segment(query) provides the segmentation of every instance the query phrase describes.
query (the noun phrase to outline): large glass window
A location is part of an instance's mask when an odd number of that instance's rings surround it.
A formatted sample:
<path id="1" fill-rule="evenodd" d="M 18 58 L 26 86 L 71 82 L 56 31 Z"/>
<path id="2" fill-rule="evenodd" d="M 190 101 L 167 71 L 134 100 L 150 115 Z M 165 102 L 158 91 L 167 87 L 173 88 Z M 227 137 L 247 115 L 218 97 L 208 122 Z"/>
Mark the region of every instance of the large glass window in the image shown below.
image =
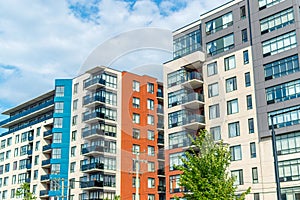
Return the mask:
<path id="1" fill-rule="evenodd" d="M 231 171 L 231 176 L 234 177 L 235 177 L 235 181 L 234 184 L 235 186 L 239 185 L 243 185 L 244 184 L 243 177 L 243 171 L 244 170 L 241 169 L 237 170 Z"/>
<path id="2" fill-rule="evenodd" d="M 271 87 L 266 89 L 266 96 L 267 104 L 271 104 L 277 102 L 286 101 L 291 99 L 298 98 L 300 97 L 300 79 L 296 80 L 278 85 Z"/>
<path id="3" fill-rule="evenodd" d="M 54 118 L 54 123 L 53 128 L 62 128 L 63 126 L 63 118 Z"/>
<path id="4" fill-rule="evenodd" d="M 285 0 L 258 0 L 259 4 L 259 8 L 260 10 L 264 9 L 268 7 L 270 7 L 279 3 L 280 2 L 284 1 Z"/>
<path id="5" fill-rule="evenodd" d="M 140 82 L 136 81 L 133 81 L 133 91 L 139 92 L 140 90 Z"/>
<path id="6" fill-rule="evenodd" d="M 207 21 L 205 25 L 206 29 L 206 35 L 209 35 L 226 28 L 233 25 L 233 17 L 232 12 L 231 12 L 212 20 L 208 22 Z"/>
<path id="7" fill-rule="evenodd" d="M 172 149 L 176 148 L 189 146 L 191 143 L 190 138 L 190 134 L 188 132 L 182 131 L 180 132 L 176 132 L 169 135 L 169 149 Z"/>
<path id="8" fill-rule="evenodd" d="M 178 152 L 180 153 L 174 153 L 169 155 L 170 164 L 169 167 L 170 165 L 170 170 L 175 170 L 176 166 L 182 165 L 183 164 L 181 158 L 184 154 L 183 152 Z"/>
<path id="9" fill-rule="evenodd" d="M 54 112 L 57 113 L 63 113 L 64 109 L 64 102 L 55 102 L 55 108 Z"/>
<path id="10" fill-rule="evenodd" d="M 278 155 L 282 155 L 296 153 L 300 152 L 300 132 L 294 132 L 286 134 L 276 136 L 276 141 L 277 151 Z"/>
<path id="11" fill-rule="evenodd" d="M 227 101 L 227 113 L 228 115 L 237 113 L 239 112 L 238 99 L 232 99 L 234 100 Z"/>
<path id="12" fill-rule="evenodd" d="M 233 48 L 234 48 L 234 34 L 232 33 L 216 40 L 210 42 L 206 44 L 206 50 L 208 55 L 213 56 L 218 54 L 229 50 Z"/>
<path id="13" fill-rule="evenodd" d="M 261 33 L 263 34 L 274 31 L 274 30 L 279 29 L 290 24 L 294 23 L 294 17 L 293 10 L 294 9 L 290 8 L 286 10 L 284 10 L 276 14 L 270 16 L 261 20 L 260 23 Z"/>
<path id="14" fill-rule="evenodd" d="M 234 123 L 230 123 L 229 122 L 228 127 L 229 138 L 240 136 L 240 127 L 239 122 L 232 122 Z"/>
<path id="15" fill-rule="evenodd" d="M 53 148 L 52 151 L 52 158 L 55 159 L 60 159 L 61 157 L 61 149 L 59 148 Z"/>
<path id="16" fill-rule="evenodd" d="M 147 99 L 147 109 L 152 110 L 154 110 L 154 100 L 150 99 Z"/>
<path id="17" fill-rule="evenodd" d="M 277 115 L 273 117 L 274 128 L 281 128 L 283 127 L 295 125 L 300 123 L 300 106 L 293 106 L 295 107 L 291 107 L 275 111 L 271 112 L 268 113 L 269 123 L 269 128 L 271 125 L 271 119 L 270 115 Z"/>
<path id="18" fill-rule="evenodd" d="M 278 53 L 288 50 L 297 46 L 296 36 L 296 32 L 294 31 L 279 36 L 263 42 L 262 45 L 263 53 L 263 57 L 264 57 L 277 54 Z"/>
<path id="19" fill-rule="evenodd" d="M 227 93 L 232 91 L 237 90 L 237 81 L 236 77 L 231 77 L 233 78 L 226 79 L 226 91 Z"/>
<path id="20" fill-rule="evenodd" d="M 55 96 L 58 97 L 63 97 L 64 95 L 64 86 L 56 86 L 55 91 Z"/>
<path id="21" fill-rule="evenodd" d="M 132 102 L 133 100 L 133 107 L 136 108 L 140 108 L 140 98 L 134 97 L 133 97 Z"/>
<path id="22" fill-rule="evenodd" d="M 279 167 L 279 178 L 281 182 L 295 181 L 300 180 L 300 159 L 294 159 L 292 160 L 279 161 L 278 163 Z"/>
<path id="23" fill-rule="evenodd" d="M 214 104 L 216 105 L 209 106 L 209 119 L 213 119 L 221 117 L 220 116 L 219 104 Z"/>
<path id="24" fill-rule="evenodd" d="M 215 126 L 217 127 L 211 127 L 210 129 L 210 133 L 211 133 L 214 140 L 215 141 L 221 140 L 221 130 L 220 126 Z"/>
<path id="25" fill-rule="evenodd" d="M 200 49 L 201 47 L 201 32 L 198 28 L 198 30 L 194 31 L 176 39 L 174 39 L 173 44 L 174 51 L 173 55 L 174 59 L 176 59 L 194 52 Z"/>
<path id="26" fill-rule="evenodd" d="M 170 188 L 168 189 L 170 189 L 170 193 L 177 193 L 182 191 L 185 189 L 181 186 L 180 186 L 179 182 L 180 178 L 180 175 L 173 175 L 175 176 L 170 176 L 169 180 L 169 184 Z"/>
<path id="27" fill-rule="evenodd" d="M 207 64 L 207 76 L 211 76 L 217 74 L 218 73 L 217 62 L 215 62 Z"/>
<path id="28" fill-rule="evenodd" d="M 242 159 L 242 152 L 241 145 L 235 145 L 237 146 L 232 146 L 230 147 L 231 157 L 231 161 L 243 160 Z"/>

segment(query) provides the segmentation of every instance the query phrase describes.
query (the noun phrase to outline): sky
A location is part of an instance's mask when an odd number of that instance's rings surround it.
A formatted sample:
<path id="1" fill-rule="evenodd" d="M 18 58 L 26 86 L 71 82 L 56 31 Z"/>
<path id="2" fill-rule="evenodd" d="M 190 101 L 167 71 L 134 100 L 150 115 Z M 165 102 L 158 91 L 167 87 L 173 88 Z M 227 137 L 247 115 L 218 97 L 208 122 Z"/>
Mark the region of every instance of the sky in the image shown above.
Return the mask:
<path id="1" fill-rule="evenodd" d="M 54 80 L 58 78 L 72 78 L 80 74 L 83 64 L 94 50 L 109 40 L 127 32 L 145 28 L 155 28 L 173 31 L 183 26 L 199 19 L 199 15 L 229 1 L 227 0 L 137 0 L 50 0 L 0 0 L 0 113 L 39 95 L 54 89 Z M 141 51 L 131 52 L 117 58 L 110 63 L 111 67 L 121 70 L 133 71 L 146 74 L 151 71 L 151 65 L 156 66 L 172 58 L 171 52 L 148 49 Z M 0 115 L 0 121 L 7 116 Z M 105 54 L 107 52 L 103 51 L 99 53 Z"/>

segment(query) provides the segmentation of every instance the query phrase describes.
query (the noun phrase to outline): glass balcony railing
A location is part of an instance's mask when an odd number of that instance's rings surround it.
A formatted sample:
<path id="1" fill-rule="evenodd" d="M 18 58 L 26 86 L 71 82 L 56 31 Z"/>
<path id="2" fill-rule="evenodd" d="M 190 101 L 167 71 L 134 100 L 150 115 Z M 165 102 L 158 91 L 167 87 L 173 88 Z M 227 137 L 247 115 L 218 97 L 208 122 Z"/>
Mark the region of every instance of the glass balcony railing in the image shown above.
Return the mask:
<path id="1" fill-rule="evenodd" d="M 97 101 L 104 103 L 106 102 L 105 97 L 97 96 L 91 97 L 87 96 L 89 97 L 85 97 L 83 101 L 83 105 L 86 105 L 94 102 Z"/>
<path id="2" fill-rule="evenodd" d="M 84 138 L 92 136 L 103 136 L 104 134 L 103 130 L 97 129 L 93 129 L 89 130 L 86 130 L 82 132 L 82 137 Z"/>
<path id="3" fill-rule="evenodd" d="M 89 163 L 91 164 L 86 164 L 81 166 L 81 171 L 85 171 L 89 170 L 98 169 L 103 170 L 104 168 L 104 163 Z"/>
<path id="4" fill-rule="evenodd" d="M 164 129 L 164 123 L 160 122 L 158 123 L 157 124 L 157 128 L 160 129 Z"/>
<path id="5" fill-rule="evenodd" d="M 34 137 L 32 136 L 28 136 L 28 141 L 31 142 L 33 141 Z"/>
<path id="6" fill-rule="evenodd" d="M 26 169 L 31 169 L 32 165 L 29 163 L 27 164 L 26 165 Z"/>
<path id="7" fill-rule="evenodd" d="M 194 101 L 199 101 L 204 102 L 204 96 L 203 94 L 195 93 L 191 93 L 186 95 L 182 98 L 182 104 L 183 104 Z"/>
<path id="8" fill-rule="evenodd" d="M 157 108 L 157 113 L 162 114 L 164 113 L 163 108 L 159 108 L 161 107 Z"/>
<path id="9" fill-rule="evenodd" d="M 50 179 L 50 174 L 45 174 L 47 175 L 42 175 L 41 177 L 41 181 L 44 181 Z"/>
<path id="10" fill-rule="evenodd" d="M 41 104 L 37 106 L 22 112 L 13 116 L 12 116 L 9 118 L 0 122 L 0 126 L 4 124 L 8 123 L 12 121 L 25 116 L 29 114 L 39 110 L 47 107 L 54 104 L 54 100 L 52 100 Z"/>
<path id="11" fill-rule="evenodd" d="M 47 131 L 46 130 L 43 134 L 43 137 L 45 137 L 49 136 L 53 134 L 52 129 L 51 129 Z"/>
<path id="12" fill-rule="evenodd" d="M 114 121 L 116 121 L 116 117 L 111 117 L 107 115 L 103 114 L 105 113 L 98 112 L 94 112 L 83 116 L 83 121 L 87 121 L 91 119 L 97 118 L 106 119 Z"/>
<path id="13" fill-rule="evenodd" d="M 41 190 L 40 192 L 40 196 L 47 196 L 49 193 L 49 191 L 47 190 Z"/>
<path id="14" fill-rule="evenodd" d="M 98 181 L 94 180 L 92 181 L 81 181 L 80 184 L 80 188 L 84 188 L 97 187 L 103 187 L 103 181 Z"/>
<path id="15" fill-rule="evenodd" d="M 158 138 L 157 141 L 158 144 L 164 144 L 164 138 Z"/>
<path id="16" fill-rule="evenodd" d="M 158 186 L 158 192 L 166 192 L 166 187 L 164 186 Z"/>
<path id="17" fill-rule="evenodd" d="M 27 155 L 32 155 L 32 150 L 27 150 Z"/>
<path id="18" fill-rule="evenodd" d="M 96 78 L 98 79 L 93 79 L 85 82 L 84 85 L 84 89 L 93 85 L 98 84 L 105 85 L 106 83 L 106 81 L 105 80 L 101 78 Z"/>
<path id="19" fill-rule="evenodd" d="M 163 98 L 163 92 L 157 92 L 157 97 Z"/>
<path id="20" fill-rule="evenodd" d="M 52 149 L 52 148 L 51 144 L 50 144 L 43 146 L 42 150 L 43 148 L 43 151 L 46 151 Z"/>
<path id="21" fill-rule="evenodd" d="M 188 114 L 182 119 L 184 119 L 183 121 L 183 125 L 185 125 L 196 122 L 201 123 L 205 123 L 205 117 L 203 115 L 197 114 Z"/>
<path id="22" fill-rule="evenodd" d="M 93 152 L 104 152 L 104 147 L 102 146 L 92 146 L 88 147 L 82 148 L 82 154 L 87 154 Z"/>
<path id="23" fill-rule="evenodd" d="M 157 175 L 165 175 L 165 173 L 164 169 L 158 169 L 157 171 Z"/>
<path id="24" fill-rule="evenodd" d="M 42 162 L 42 166 L 49 165 L 51 163 L 51 159 L 46 159 L 48 160 L 43 160 Z"/>

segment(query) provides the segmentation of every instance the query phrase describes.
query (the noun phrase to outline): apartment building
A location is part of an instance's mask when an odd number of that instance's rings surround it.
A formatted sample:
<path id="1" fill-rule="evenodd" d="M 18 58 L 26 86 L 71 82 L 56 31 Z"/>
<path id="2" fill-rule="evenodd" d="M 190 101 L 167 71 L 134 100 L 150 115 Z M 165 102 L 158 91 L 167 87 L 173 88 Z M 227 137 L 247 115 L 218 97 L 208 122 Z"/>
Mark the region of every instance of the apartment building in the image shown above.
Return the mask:
<path id="1" fill-rule="evenodd" d="M 165 127 L 166 173 L 167 199 L 171 199 L 175 196 L 181 196 L 186 189 L 178 185 L 180 174 L 173 166 L 181 163 L 179 158 L 190 144 L 188 135 L 194 136 L 200 129 L 204 128 L 208 130 L 216 141 L 221 139 L 229 145 L 232 158 L 230 169 L 230 174 L 236 177 L 237 194 L 251 187 L 251 192 L 246 199 L 276 199 L 276 186 L 272 148 L 271 131 L 271 116 L 272 114 L 276 135 L 277 152 L 279 156 L 279 178 L 281 186 L 281 198 L 294 200 L 300 198 L 299 177 L 299 136 L 298 132 L 299 94 L 298 73 L 299 69 L 298 52 L 299 1 L 287 0 L 235 0 L 201 15 L 199 20 L 181 28 L 173 32 L 174 58 L 164 64 Z"/>
<path id="2" fill-rule="evenodd" d="M 0 199 L 16 199 L 16 192 L 23 182 L 28 182 L 33 193 L 40 199 L 112 199 L 119 195 L 124 199 L 134 199 L 137 190 L 141 200 L 165 199 L 164 157 L 159 152 L 164 150 L 163 129 L 163 94 L 162 83 L 158 83 L 156 79 L 146 75 L 142 76 L 127 72 L 122 72 L 102 66 L 98 66 L 73 79 L 61 79 L 55 80 L 55 90 L 51 91 L 4 112 L 9 118 L 1 122 L 1 128 L 8 128 L 7 132 L 1 134 L 0 167 Z"/>

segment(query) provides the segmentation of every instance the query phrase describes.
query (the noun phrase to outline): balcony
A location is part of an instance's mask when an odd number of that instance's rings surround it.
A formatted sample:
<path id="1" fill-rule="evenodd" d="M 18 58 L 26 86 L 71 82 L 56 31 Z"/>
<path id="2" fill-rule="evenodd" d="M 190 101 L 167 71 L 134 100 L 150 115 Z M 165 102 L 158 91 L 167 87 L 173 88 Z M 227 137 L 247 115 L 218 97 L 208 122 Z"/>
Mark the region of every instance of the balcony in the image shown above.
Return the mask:
<path id="1" fill-rule="evenodd" d="M 198 72 L 194 71 L 189 73 L 188 73 L 185 81 L 182 85 L 185 87 L 194 89 L 198 88 L 203 85 L 203 81 L 202 74 Z"/>
<path id="2" fill-rule="evenodd" d="M 165 160 L 165 154 L 161 152 L 160 151 L 157 155 L 157 159 L 161 160 Z"/>
<path id="3" fill-rule="evenodd" d="M 26 178 L 25 181 L 26 183 L 30 183 L 31 181 L 31 179 L 30 178 Z"/>
<path id="4" fill-rule="evenodd" d="M 96 89 L 105 87 L 106 81 L 104 79 L 100 78 L 95 78 L 97 79 L 93 79 L 85 82 L 84 85 L 84 89 L 91 91 L 95 91 Z"/>
<path id="5" fill-rule="evenodd" d="M 157 110 L 157 114 L 163 115 L 164 113 L 164 111 L 162 107 L 158 107 Z"/>
<path id="6" fill-rule="evenodd" d="M 47 102 L 46 102 L 39 105 L 35 107 L 29 109 L 13 116 L 12 116 L 9 118 L 0 122 L 0 126 L 2 126 L 3 125 L 11 122 L 18 119 L 19 120 L 21 120 L 21 118 L 25 117 L 25 116 L 35 112 L 39 110 L 41 110 L 47 107 L 52 106 L 54 105 L 54 101 L 52 100 Z"/>
<path id="7" fill-rule="evenodd" d="M 183 127 L 190 130 L 194 130 L 197 131 L 197 130 L 205 127 L 205 117 L 203 115 L 197 114 L 188 114 L 182 119 L 184 119 L 183 122 Z"/>
<path id="8" fill-rule="evenodd" d="M 32 136 L 28 136 L 28 140 L 31 144 L 33 141 L 34 137 Z"/>
<path id="9" fill-rule="evenodd" d="M 46 159 L 48 160 L 43 160 L 42 163 L 42 167 L 45 168 L 50 168 L 51 166 L 51 159 Z"/>
<path id="10" fill-rule="evenodd" d="M 95 156 L 102 155 L 104 152 L 104 147 L 102 146 L 92 146 L 88 147 L 82 149 L 82 154 L 85 156 Z"/>
<path id="11" fill-rule="evenodd" d="M 161 98 L 162 100 L 163 96 L 163 92 L 157 92 L 157 98 Z"/>
<path id="12" fill-rule="evenodd" d="M 80 182 L 80 188 L 82 188 L 84 190 L 95 190 L 102 189 L 103 187 L 103 181 L 98 181 L 94 180 L 92 181 L 84 181 Z"/>
<path id="13" fill-rule="evenodd" d="M 32 156 L 32 150 L 27 150 L 27 154 L 28 156 Z"/>
<path id="14" fill-rule="evenodd" d="M 29 162 L 27 165 L 26 163 L 26 168 L 27 170 L 31 170 L 32 166 L 31 162 L 30 164 Z"/>
<path id="15" fill-rule="evenodd" d="M 160 145 L 164 145 L 164 138 L 158 138 L 157 140 L 157 144 Z"/>
<path id="16" fill-rule="evenodd" d="M 102 121 L 109 122 L 114 125 L 116 124 L 115 119 L 110 118 L 103 113 L 98 112 L 94 112 L 83 116 L 83 121 L 86 123 L 90 123 L 90 124 L 98 122 L 102 120 Z M 109 121 L 106 121 L 107 120 Z"/>
<path id="17" fill-rule="evenodd" d="M 92 130 L 87 130 L 82 132 L 82 138 L 86 139 L 87 140 L 93 140 L 100 137 L 100 136 L 104 136 L 105 135 L 103 131 L 104 130 L 96 129 L 90 129 Z"/>
<path id="18" fill-rule="evenodd" d="M 50 181 L 50 174 L 45 174 L 47 175 L 42 175 L 41 178 L 41 182 L 45 182 Z"/>
<path id="19" fill-rule="evenodd" d="M 49 191 L 47 190 L 41 190 L 40 193 L 40 197 L 47 197 L 49 195 Z"/>
<path id="20" fill-rule="evenodd" d="M 42 150 L 44 153 L 48 153 L 52 151 L 52 147 L 51 144 L 50 144 L 43 146 Z"/>
<path id="21" fill-rule="evenodd" d="M 90 173 L 94 172 L 103 171 L 104 169 L 104 163 L 89 163 L 91 164 L 86 164 L 81 166 L 81 171 L 85 173 Z"/>
<path id="22" fill-rule="evenodd" d="M 163 193 L 167 192 L 166 191 L 166 187 L 164 186 L 158 186 L 158 192 Z"/>
<path id="23" fill-rule="evenodd" d="M 157 171 L 157 175 L 160 176 L 165 176 L 165 170 L 163 169 L 158 169 Z"/>
<path id="24" fill-rule="evenodd" d="M 182 98 L 182 103 L 185 108 L 193 109 L 197 109 L 204 106 L 204 96 L 203 94 L 195 93 L 191 93 L 189 94 L 188 94 Z"/>
<path id="25" fill-rule="evenodd" d="M 164 123 L 163 122 L 159 122 L 158 124 L 157 122 L 157 129 L 162 130 L 164 129 Z"/>
<path id="26" fill-rule="evenodd" d="M 43 135 L 43 136 L 45 139 L 50 138 L 54 135 L 53 134 L 52 129 L 49 130 L 44 132 Z"/>

